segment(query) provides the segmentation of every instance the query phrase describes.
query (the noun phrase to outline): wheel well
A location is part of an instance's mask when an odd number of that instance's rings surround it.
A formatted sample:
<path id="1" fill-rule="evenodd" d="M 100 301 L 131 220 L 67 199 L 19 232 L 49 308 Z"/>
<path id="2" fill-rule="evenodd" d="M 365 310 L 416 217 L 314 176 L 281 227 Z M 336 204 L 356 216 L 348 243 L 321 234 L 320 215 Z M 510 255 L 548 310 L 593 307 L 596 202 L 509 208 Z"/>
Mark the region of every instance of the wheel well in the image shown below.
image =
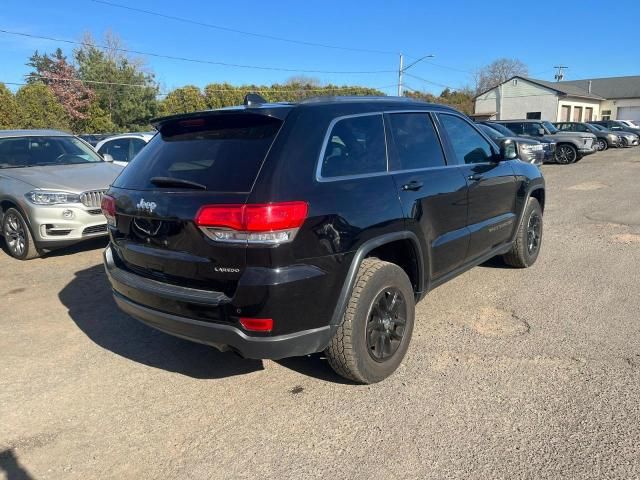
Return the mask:
<path id="1" fill-rule="evenodd" d="M 6 200 L 0 202 L 0 209 L 2 212 L 2 213 L 6 212 L 9 208 L 17 208 L 17 207 L 13 202 Z"/>
<path id="2" fill-rule="evenodd" d="M 543 212 L 544 212 L 545 202 L 545 191 L 543 188 L 539 188 L 531 192 L 531 197 L 536 198 Z"/>
<path id="3" fill-rule="evenodd" d="M 375 257 L 384 261 L 396 264 L 404 270 L 412 284 L 415 292 L 421 291 L 420 280 L 420 274 L 418 256 L 412 241 L 404 239 L 390 242 L 380 246 L 369 252 L 365 257 Z"/>

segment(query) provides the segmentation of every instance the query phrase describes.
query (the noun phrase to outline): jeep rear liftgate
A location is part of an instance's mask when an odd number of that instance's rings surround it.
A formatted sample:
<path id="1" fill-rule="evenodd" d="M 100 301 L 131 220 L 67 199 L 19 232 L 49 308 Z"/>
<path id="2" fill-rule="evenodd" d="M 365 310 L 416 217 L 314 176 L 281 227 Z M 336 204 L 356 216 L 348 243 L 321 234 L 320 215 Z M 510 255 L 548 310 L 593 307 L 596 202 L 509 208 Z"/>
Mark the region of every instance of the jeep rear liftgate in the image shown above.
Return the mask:
<path id="1" fill-rule="evenodd" d="M 160 132 L 128 167 L 103 203 L 111 225 L 116 261 L 135 273 L 162 281 L 223 292 L 232 296 L 245 264 L 247 238 L 244 234 L 245 218 L 240 215 L 261 165 L 282 123 L 279 119 L 257 114 L 227 112 L 216 115 L 204 114 L 196 117 L 169 119 L 159 124 Z M 257 222 L 254 214 L 252 226 Z"/>

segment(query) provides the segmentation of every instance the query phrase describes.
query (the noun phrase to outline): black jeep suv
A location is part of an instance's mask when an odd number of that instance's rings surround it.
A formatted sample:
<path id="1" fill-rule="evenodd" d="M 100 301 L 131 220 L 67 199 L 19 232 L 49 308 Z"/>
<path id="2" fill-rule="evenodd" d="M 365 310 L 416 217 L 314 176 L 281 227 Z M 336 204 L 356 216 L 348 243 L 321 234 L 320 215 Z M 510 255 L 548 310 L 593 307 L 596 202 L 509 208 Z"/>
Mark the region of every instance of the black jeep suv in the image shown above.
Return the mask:
<path id="1" fill-rule="evenodd" d="M 539 168 L 519 160 L 509 140 L 499 148 L 464 115 L 448 107 L 394 98 L 349 97 L 312 99 L 295 104 L 266 104 L 251 96 L 243 106 L 167 117 L 154 123 L 159 132 L 115 181 L 101 205 L 109 223 L 110 243 L 103 257 L 119 308 L 147 324 L 173 335 L 237 352 L 247 358 L 280 358 L 324 351 L 336 372 L 359 383 L 382 381 L 398 367 L 408 348 L 414 324 L 415 304 L 430 290 L 470 268 L 500 254 L 513 266 L 526 267 L 535 262 L 541 245 L 545 187 Z"/>

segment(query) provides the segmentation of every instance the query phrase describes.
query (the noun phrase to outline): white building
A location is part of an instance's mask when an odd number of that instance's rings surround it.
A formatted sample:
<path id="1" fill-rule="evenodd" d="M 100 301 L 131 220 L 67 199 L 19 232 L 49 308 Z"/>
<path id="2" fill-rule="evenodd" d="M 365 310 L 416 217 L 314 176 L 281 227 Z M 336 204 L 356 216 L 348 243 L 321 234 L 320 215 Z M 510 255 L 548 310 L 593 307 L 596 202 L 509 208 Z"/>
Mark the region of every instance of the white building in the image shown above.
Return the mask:
<path id="1" fill-rule="evenodd" d="M 640 120 L 640 76 L 616 77 L 571 81 L 553 82 L 517 76 L 475 97 L 475 119 L 540 119 L 554 121 L 583 121 L 617 119 Z"/>

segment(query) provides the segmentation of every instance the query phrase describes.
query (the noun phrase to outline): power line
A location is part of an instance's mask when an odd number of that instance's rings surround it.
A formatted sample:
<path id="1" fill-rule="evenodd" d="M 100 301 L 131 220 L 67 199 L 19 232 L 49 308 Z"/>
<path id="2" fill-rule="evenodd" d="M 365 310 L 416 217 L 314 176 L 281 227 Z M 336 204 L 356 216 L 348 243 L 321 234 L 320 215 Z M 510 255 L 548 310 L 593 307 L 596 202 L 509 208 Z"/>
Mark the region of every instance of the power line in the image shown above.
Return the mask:
<path id="1" fill-rule="evenodd" d="M 361 48 L 349 47 L 319 43 L 275 36 L 271 35 L 252 32 L 232 28 L 219 25 L 211 24 L 187 18 L 170 15 L 148 10 L 129 6 L 102 0 L 90 0 L 96 3 L 127 10 L 185 23 L 191 24 L 213 29 L 249 36 L 284 42 L 308 46 L 325 48 L 337 50 L 350 51 L 364 53 L 390 54 L 397 55 L 397 52 Z"/>
<path id="2" fill-rule="evenodd" d="M 215 65 L 228 67 L 286 72 L 299 73 L 346 74 L 350 75 L 359 74 L 372 74 L 395 73 L 395 70 L 357 71 L 336 71 L 274 67 L 231 63 L 167 55 L 150 52 L 113 47 L 91 43 L 89 45 L 96 48 L 153 57 L 194 63 Z M 85 46 L 88 43 L 70 40 L 11 31 L 0 29 L 0 33 L 38 39 L 75 45 Z"/>
<path id="3" fill-rule="evenodd" d="M 431 81 L 413 74 L 404 72 L 406 75 L 421 81 L 441 87 L 450 89 L 451 90 L 463 90 L 463 88 L 458 88 L 443 84 Z"/>

